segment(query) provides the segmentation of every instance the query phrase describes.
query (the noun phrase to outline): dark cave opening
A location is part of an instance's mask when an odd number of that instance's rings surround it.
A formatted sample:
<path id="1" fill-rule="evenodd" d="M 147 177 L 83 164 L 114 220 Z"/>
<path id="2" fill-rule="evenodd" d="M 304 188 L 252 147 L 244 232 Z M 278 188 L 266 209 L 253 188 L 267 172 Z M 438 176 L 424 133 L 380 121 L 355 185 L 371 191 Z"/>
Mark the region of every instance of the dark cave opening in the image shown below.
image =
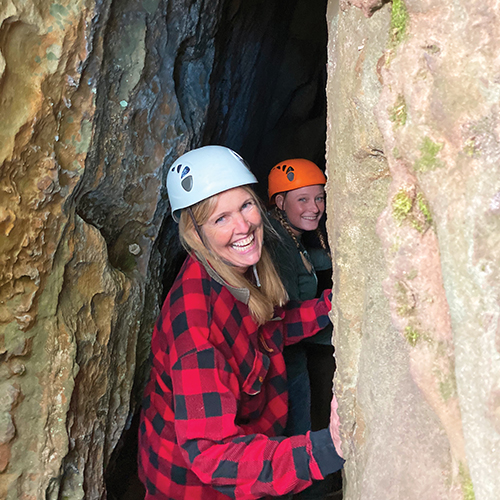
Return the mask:
<path id="1" fill-rule="evenodd" d="M 268 171 L 277 163 L 287 158 L 302 157 L 312 160 L 321 168 L 325 167 L 327 33 L 326 14 L 327 2 L 323 0 L 295 0 L 291 2 L 270 1 L 227 2 L 221 22 L 221 29 L 216 41 L 215 65 L 211 78 L 211 95 L 202 144 L 222 144 L 240 153 L 259 179 L 258 194 L 265 200 Z M 233 13 L 235 3 L 240 7 Z"/>
<path id="2" fill-rule="evenodd" d="M 221 16 L 215 38 L 214 66 L 208 83 L 210 95 L 205 124 L 197 145 L 218 144 L 230 147 L 242 155 L 258 178 L 257 193 L 265 202 L 267 194 L 267 175 L 272 166 L 287 158 L 301 157 L 313 160 L 321 169 L 325 166 L 327 30 L 326 16 L 327 0 L 302 0 L 284 1 L 254 0 L 250 1 L 226 0 L 221 8 Z M 112 454 L 106 473 L 107 498 L 114 500 L 140 499 L 144 497 L 144 490 L 137 477 L 137 433 L 139 407 Z M 179 244 L 176 225 L 169 215 L 164 221 L 158 240 L 163 258 L 162 285 L 165 297 L 184 259 L 184 252 Z"/>

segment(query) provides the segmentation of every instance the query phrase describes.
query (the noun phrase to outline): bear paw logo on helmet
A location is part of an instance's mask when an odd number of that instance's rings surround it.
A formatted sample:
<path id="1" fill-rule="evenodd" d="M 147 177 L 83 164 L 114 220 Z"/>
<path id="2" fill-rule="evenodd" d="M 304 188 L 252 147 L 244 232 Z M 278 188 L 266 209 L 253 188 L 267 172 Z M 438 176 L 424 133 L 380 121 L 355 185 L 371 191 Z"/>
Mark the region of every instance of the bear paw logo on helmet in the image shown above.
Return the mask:
<path id="1" fill-rule="evenodd" d="M 288 181 L 293 182 L 293 181 L 295 177 L 294 168 L 291 166 L 283 165 L 281 166 L 277 166 L 276 168 L 283 171 L 285 174 Z"/>
<path id="2" fill-rule="evenodd" d="M 186 166 L 182 169 L 182 164 L 177 165 L 177 167 L 172 167 L 171 172 L 177 171 L 178 175 L 180 172 L 180 183 L 182 187 L 186 192 L 191 192 L 193 185 L 193 177 L 189 174 L 190 170 L 189 166 Z"/>

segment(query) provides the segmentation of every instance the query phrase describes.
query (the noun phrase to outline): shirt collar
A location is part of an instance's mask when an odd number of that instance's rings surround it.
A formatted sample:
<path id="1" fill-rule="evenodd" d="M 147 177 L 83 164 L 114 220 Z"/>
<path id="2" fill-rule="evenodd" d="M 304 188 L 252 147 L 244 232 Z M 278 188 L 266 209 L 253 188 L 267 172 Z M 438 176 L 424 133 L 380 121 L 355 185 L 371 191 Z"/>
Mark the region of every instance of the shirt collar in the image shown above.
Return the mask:
<path id="1" fill-rule="evenodd" d="M 226 288 L 238 301 L 242 302 L 246 305 L 248 305 L 250 296 L 250 291 L 246 288 L 239 288 L 232 286 L 225 281 L 213 268 L 200 253 L 195 252 L 195 254 L 198 259 L 202 264 L 211 278 Z"/>

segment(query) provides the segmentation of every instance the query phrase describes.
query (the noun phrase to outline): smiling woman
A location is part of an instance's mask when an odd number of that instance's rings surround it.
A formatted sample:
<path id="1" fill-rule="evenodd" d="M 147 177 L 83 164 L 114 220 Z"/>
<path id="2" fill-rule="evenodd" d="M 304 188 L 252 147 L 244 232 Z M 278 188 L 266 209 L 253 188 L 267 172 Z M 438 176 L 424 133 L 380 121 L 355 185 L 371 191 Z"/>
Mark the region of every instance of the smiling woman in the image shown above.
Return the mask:
<path id="1" fill-rule="evenodd" d="M 315 334 L 327 325 L 331 294 L 328 290 L 320 298 L 301 303 L 287 303 L 288 297 L 264 244 L 270 226 L 260 203 L 250 187 L 256 180 L 242 159 L 231 150 L 218 146 L 207 146 L 184 154 L 170 169 L 167 184 L 173 217 L 179 221 L 179 235 L 189 254 L 164 304 L 152 337 L 152 363 L 150 380 L 145 390 L 139 434 L 140 476 L 146 487 L 146 499 L 258 499 L 298 492 L 342 467 L 344 461 L 339 455 L 338 418 L 332 418 L 332 427 L 290 438 L 283 436 L 288 414 L 285 365 L 282 348 Z"/>
<path id="2" fill-rule="evenodd" d="M 205 242 L 212 252 L 216 253 L 221 259 L 236 267 L 238 271 L 243 273 L 247 271 L 249 266 L 253 266 L 259 262 L 261 256 L 263 241 L 263 220 L 255 196 L 246 188 L 240 187 L 221 193 L 218 197 L 214 212 L 202 226 Z"/>

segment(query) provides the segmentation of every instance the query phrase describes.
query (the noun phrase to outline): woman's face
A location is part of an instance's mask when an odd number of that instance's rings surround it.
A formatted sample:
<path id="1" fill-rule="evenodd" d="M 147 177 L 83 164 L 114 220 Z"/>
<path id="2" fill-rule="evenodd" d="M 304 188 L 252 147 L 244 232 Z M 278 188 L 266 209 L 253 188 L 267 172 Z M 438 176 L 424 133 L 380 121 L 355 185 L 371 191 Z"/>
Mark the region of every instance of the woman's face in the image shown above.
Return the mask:
<path id="1" fill-rule="evenodd" d="M 256 264 L 260 260 L 263 242 L 263 223 L 259 208 L 252 194 L 242 188 L 238 187 L 224 192 L 219 195 L 215 209 L 202 228 L 208 247 L 222 259 L 233 265 L 243 273 L 252 265 Z"/>
<path id="2" fill-rule="evenodd" d="M 303 231 L 309 231 L 317 229 L 320 220 L 325 210 L 325 193 L 323 185 L 314 185 L 293 190 L 286 193 L 286 196 L 282 194 L 277 195 L 276 200 L 278 207 L 286 212 L 288 219 L 293 226 Z"/>

